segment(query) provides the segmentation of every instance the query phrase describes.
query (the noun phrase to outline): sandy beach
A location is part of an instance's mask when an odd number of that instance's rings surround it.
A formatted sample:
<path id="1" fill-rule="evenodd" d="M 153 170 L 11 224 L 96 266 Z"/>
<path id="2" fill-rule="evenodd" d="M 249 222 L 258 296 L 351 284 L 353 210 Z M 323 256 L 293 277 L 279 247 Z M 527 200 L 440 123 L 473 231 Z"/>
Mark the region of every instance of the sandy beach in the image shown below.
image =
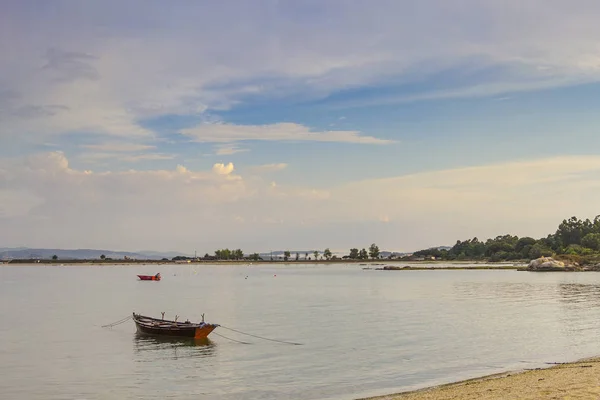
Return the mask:
<path id="1" fill-rule="evenodd" d="M 528 400 L 553 399 L 575 400 L 600 399 L 600 358 L 592 358 L 570 363 L 559 364 L 548 368 L 504 373 L 403 393 L 369 398 L 368 400 L 473 400 L 479 399 L 490 400 L 507 400 L 511 399 Z"/>

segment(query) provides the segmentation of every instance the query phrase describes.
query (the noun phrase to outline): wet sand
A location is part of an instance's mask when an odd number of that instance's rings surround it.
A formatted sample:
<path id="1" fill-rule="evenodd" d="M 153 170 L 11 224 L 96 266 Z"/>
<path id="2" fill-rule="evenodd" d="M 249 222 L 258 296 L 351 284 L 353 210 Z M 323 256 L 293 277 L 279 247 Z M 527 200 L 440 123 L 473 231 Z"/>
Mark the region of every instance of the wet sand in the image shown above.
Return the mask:
<path id="1" fill-rule="evenodd" d="M 472 400 L 478 399 L 489 400 L 509 400 L 513 399 L 526 400 L 555 399 L 567 400 L 600 399 L 600 358 L 590 358 L 571 363 L 561 364 L 548 368 L 498 374 L 409 392 L 369 398 L 369 400 Z"/>

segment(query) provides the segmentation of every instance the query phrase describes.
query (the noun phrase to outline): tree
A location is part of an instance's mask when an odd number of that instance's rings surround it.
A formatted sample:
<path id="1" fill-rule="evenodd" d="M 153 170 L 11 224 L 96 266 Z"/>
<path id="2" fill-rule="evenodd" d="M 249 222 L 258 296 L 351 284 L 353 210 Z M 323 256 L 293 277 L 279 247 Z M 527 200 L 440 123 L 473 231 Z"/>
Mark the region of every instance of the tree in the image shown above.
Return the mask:
<path id="1" fill-rule="evenodd" d="M 305 255 L 305 260 L 308 260 L 309 259 L 308 254 L 308 252 L 306 252 Z"/>
<path id="2" fill-rule="evenodd" d="M 215 255 L 218 260 L 229 260 L 234 258 L 234 252 L 227 248 L 226 249 L 222 249 L 218 250 L 215 251 Z M 242 256 L 243 258 L 243 254 L 242 252 Z"/>
<path id="3" fill-rule="evenodd" d="M 379 256 L 380 250 L 379 252 L 379 247 L 374 243 L 370 246 L 369 251 L 369 256 L 374 259 L 377 259 Z"/>
<path id="4" fill-rule="evenodd" d="M 295 259 L 295 261 L 299 261 L 299 254 L 300 253 L 296 252 Z"/>
<path id="5" fill-rule="evenodd" d="M 350 248 L 349 258 L 352 259 L 358 259 L 359 257 L 359 250 L 356 248 L 352 248 L 351 250 Z"/>
<path id="6" fill-rule="evenodd" d="M 325 260 L 330 260 L 332 256 L 332 254 L 329 248 L 326 248 L 324 251 L 323 256 L 327 259 Z"/>
<path id="7" fill-rule="evenodd" d="M 243 259 L 244 257 L 243 251 L 240 249 L 235 249 L 237 250 L 233 251 L 233 258 L 237 260 Z"/>
<path id="8" fill-rule="evenodd" d="M 528 254 L 528 258 L 534 259 L 542 257 L 552 256 L 553 254 L 553 250 L 541 243 L 537 243 L 530 247 Z"/>
<path id="9" fill-rule="evenodd" d="M 314 259 L 317 260 L 318 260 L 319 252 L 320 251 L 315 250 L 313 254 L 314 254 Z"/>
<path id="10" fill-rule="evenodd" d="M 254 261 L 258 261 L 262 259 L 261 258 L 259 254 L 258 253 L 254 253 L 250 255 L 249 258 Z"/>
<path id="11" fill-rule="evenodd" d="M 284 261 L 288 261 L 289 257 L 290 259 L 291 254 L 289 250 L 286 250 L 284 253 Z"/>
<path id="12" fill-rule="evenodd" d="M 57 255 L 53 255 L 52 258 L 52 260 L 57 260 L 58 258 L 58 256 Z"/>
<path id="13" fill-rule="evenodd" d="M 105 260 L 106 258 L 106 257 L 103 253 L 100 257 L 101 260 Z"/>
<path id="14" fill-rule="evenodd" d="M 359 257 L 358 258 L 362 260 L 368 259 L 368 253 L 365 248 L 361 249 L 359 253 Z"/>
<path id="15" fill-rule="evenodd" d="M 521 237 L 517 242 L 515 246 L 515 250 L 516 252 L 520 252 L 527 246 L 533 246 L 537 241 L 534 239 L 530 237 Z"/>
<path id="16" fill-rule="evenodd" d="M 559 226 L 556 232 L 556 235 L 561 241 L 562 246 L 566 247 L 572 244 L 581 244 L 581 239 L 590 233 L 594 233 L 598 222 L 597 218 L 593 222 L 588 219 L 583 221 L 573 216 L 568 220 L 564 220 Z"/>
<path id="17" fill-rule="evenodd" d="M 597 251 L 600 250 L 600 233 L 590 233 L 588 234 L 582 238 L 581 242 L 582 246 L 586 247 Z"/>

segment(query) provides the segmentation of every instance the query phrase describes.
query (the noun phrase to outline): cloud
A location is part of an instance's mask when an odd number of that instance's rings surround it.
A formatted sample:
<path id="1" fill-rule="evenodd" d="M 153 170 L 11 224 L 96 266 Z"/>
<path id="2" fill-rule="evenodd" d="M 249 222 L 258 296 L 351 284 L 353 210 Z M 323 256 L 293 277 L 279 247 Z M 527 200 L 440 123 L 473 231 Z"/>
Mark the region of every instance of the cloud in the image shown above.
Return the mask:
<path id="1" fill-rule="evenodd" d="M 216 163 L 214 164 L 212 169 L 216 174 L 223 175 L 228 175 L 232 173 L 234 169 L 234 166 L 231 162 L 227 164 L 220 163 Z"/>
<path id="2" fill-rule="evenodd" d="M 600 30 L 594 17 L 600 12 L 599 4 L 585 2 L 586 7 L 573 7 L 559 2 L 531 1 L 524 8 L 521 1 L 487 2 L 468 0 L 450 4 L 441 0 L 429 0 L 408 8 L 403 2 L 384 2 L 377 8 L 358 2 L 332 1 L 310 6 L 281 3 L 261 3 L 254 8 L 243 6 L 233 9 L 218 3 L 209 5 L 189 4 L 165 10 L 167 6 L 125 9 L 116 1 L 103 2 L 103 8 L 90 4 L 75 9 L 66 3 L 56 2 L 56 12 L 73 23 L 65 25 L 23 4 L 16 4 L 4 11 L 1 23 L 3 36 L 19 38 L 18 43 L 0 42 L 0 67 L 3 72 L 0 93 L 11 93 L 9 104 L 4 103 L 0 136 L 87 133 L 120 136 L 149 136 L 154 134 L 139 122 L 147 118 L 166 115 L 197 115 L 207 111 L 228 109 L 256 95 L 275 100 L 283 98 L 320 99 L 347 89 L 431 80 L 441 72 L 458 68 L 463 73 L 457 75 L 455 86 L 368 100 L 373 103 L 474 96 L 597 81 L 600 77 L 600 58 L 595 51 Z M 492 74 L 480 76 L 477 68 L 465 70 L 464 65 L 507 66 Z M 237 20 L 236 26 L 222 32 L 225 21 Z M 219 42 L 198 40 L 219 35 Z M 339 134 L 349 141 L 359 140 L 350 134 Z M 333 30 L 330 21 L 333 16 L 337 21 Z"/>
<path id="3" fill-rule="evenodd" d="M 266 164 L 250 167 L 248 169 L 249 171 L 257 173 L 269 172 L 273 172 L 282 170 L 286 168 L 287 168 L 288 164 L 286 163 L 273 163 L 271 164 Z"/>
<path id="4" fill-rule="evenodd" d="M 386 144 L 393 143 L 393 140 L 380 139 L 369 136 L 363 136 L 357 131 L 326 131 L 318 132 L 312 131 L 307 127 L 294 123 L 278 123 L 267 125 L 245 125 L 223 124 L 204 124 L 191 128 L 181 130 L 180 133 L 190 136 L 197 142 L 226 143 L 254 140 L 261 141 L 304 141 L 327 142 L 369 144 Z"/>
<path id="5" fill-rule="evenodd" d="M 248 149 L 239 147 L 240 146 L 234 145 L 224 144 L 226 145 L 219 145 L 214 147 L 216 151 L 215 152 L 216 155 L 231 155 L 243 152 L 247 152 L 251 150 Z"/>
<path id="6" fill-rule="evenodd" d="M 131 143 L 111 142 L 106 143 L 84 145 L 80 146 L 87 149 L 102 151 L 113 152 L 132 152 L 148 150 L 156 148 L 156 146 Z"/>
<path id="7" fill-rule="evenodd" d="M 170 160 L 176 157 L 173 155 L 157 153 L 153 153 L 137 154 L 138 155 L 130 154 L 125 155 L 122 153 L 104 153 L 100 152 L 98 153 L 82 153 L 77 156 L 78 159 L 89 162 L 108 161 L 106 160 L 125 162 L 130 162 L 165 160 Z"/>
<path id="8" fill-rule="evenodd" d="M 596 199 L 600 197 L 600 156 L 556 157 L 437 171 L 334 185 L 325 189 L 273 183 L 259 178 L 236 174 L 233 164 L 216 164 L 209 171 L 195 171 L 181 165 L 172 170 L 95 172 L 73 169 L 62 152 L 52 152 L 19 159 L 0 159 L 0 240 L 8 245 L 25 244 L 35 246 L 140 248 L 150 246 L 170 248 L 197 246 L 200 241 L 208 247 L 202 251 L 211 251 L 218 246 L 244 246 L 253 251 L 270 247 L 283 248 L 295 243 L 299 246 L 328 246 L 340 248 L 374 242 L 387 249 L 410 250 L 441 244 L 452 244 L 456 240 L 476 236 L 484 238 L 507 233 L 540 237 L 552 232 L 560 221 L 573 215 L 592 218 L 598 213 Z M 86 236 L 80 234 L 81 225 L 95 226 Z M 211 226 L 210 234 L 198 231 L 197 226 Z"/>
<path id="9" fill-rule="evenodd" d="M 147 154 L 130 155 L 118 157 L 120 161 L 129 162 L 149 161 L 166 160 L 170 160 L 175 158 L 174 155 L 155 153 L 145 153 Z"/>
<path id="10" fill-rule="evenodd" d="M 355 220 L 372 221 L 380 219 L 383 214 L 391 221 L 421 221 L 425 226 L 434 227 L 453 232 L 455 239 L 472 235 L 482 236 L 506 233 L 544 235 L 551 232 L 559 221 L 572 215 L 588 216 L 597 213 L 596 206 L 589 199 L 600 194 L 600 156 L 565 156 L 420 173 L 403 176 L 357 182 L 337 187 L 332 193 L 337 202 L 335 207 L 329 211 L 333 218 L 345 219 L 351 209 Z M 444 241 L 450 243 L 448 236 Z M 432 232 L 432 237 L 438 236 Z"/>
<path id="11" fill-rule="evenodd" d="M 87 54 L 75 52 L 70 52 L 55 48 L 49 48 L 46 54 L 47 63 L 41 69 L 50 70 L 56 73 L 59 80 L 68 80 L 85 79 L 96 80 L 100 78 L 98 71 L 93 67 L 92 62 L 96 60 L 96 57 Z"/>

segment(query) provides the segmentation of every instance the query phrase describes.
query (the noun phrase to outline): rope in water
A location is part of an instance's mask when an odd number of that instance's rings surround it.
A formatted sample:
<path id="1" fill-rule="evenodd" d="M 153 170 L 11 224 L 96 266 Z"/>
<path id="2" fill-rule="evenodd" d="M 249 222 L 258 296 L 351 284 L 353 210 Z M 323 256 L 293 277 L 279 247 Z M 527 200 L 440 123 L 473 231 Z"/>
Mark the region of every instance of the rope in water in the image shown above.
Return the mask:
<path id="1" fill-rule="evenodd" d="M 131 319 L 132 319 L 132 317 L 131 315 L 127 317 L 112 323 L 105 325 L 100 326 L 104 328 L 108 327 L 112 327 L 126 322 Z"/>
<path id="2" fill-rule="evenodd" d="M 213 334 L 218 336 L 229 340 L 235 342 L 242 344 L 250 344 L 252 343 L 236 340 L 220 334 L 216 332 L 213 332 Z"/>
<path id="3" fill-rule="evenodd" d="M 252 334 L 240 331 L 232 328 L 226 327 L 222 325 L 219 325 L 219 327 L 230 330 L 234 332 L 264 340 L 276 342 L 285 344 L 296 345 L 302 345 L 302 343 L 291 342 L 287 341 L 280 340 L 268 338 Z"/>
<path id="4" fill-rule="evenodd" d="M 241 334 L 245 335 L 264 340 L 271 341 L 284 344 L 297 345 L 302 345 L 302 343 L 292 342 L 274 339 L 268 338 L 261 336 L 248 333 L 221 325 L 219 327 Z M 122 319 L 109 324 L 104 325 L 100 326 L 104 328 L 113 327 L 124 323 L 132 319 L 132 315 L 130 315 Z M 244 344 L 249 344 L 251 343 L 236 340 L 214 332 L 212 332 L 216 335 L 232 341 Z"/>

